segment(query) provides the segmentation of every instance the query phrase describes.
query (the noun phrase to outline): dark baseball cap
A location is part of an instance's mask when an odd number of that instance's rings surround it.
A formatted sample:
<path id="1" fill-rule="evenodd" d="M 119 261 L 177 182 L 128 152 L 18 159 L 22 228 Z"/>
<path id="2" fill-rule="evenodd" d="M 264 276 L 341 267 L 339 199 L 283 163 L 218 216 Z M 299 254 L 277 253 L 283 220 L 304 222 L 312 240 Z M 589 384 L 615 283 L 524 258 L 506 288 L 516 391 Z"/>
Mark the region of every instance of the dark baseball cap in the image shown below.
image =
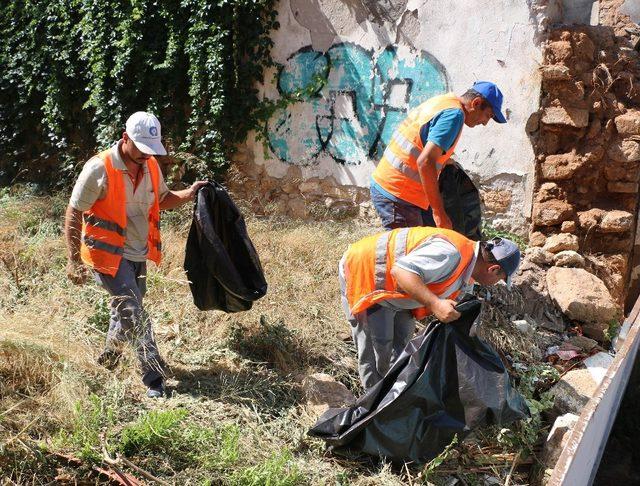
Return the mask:
<path id="1" fill-rule="evenodd" d="M 506 123 L 507 121 L 505 117 L 502 113 L 503 94 L 500 90 L 494 83 L 486 81 L 477 81 L 473 84 L 472 89 L 479 93 L 491 106 L 494 114 L 493 119 L 499 123 Z"/>
<path id="2" fill-rule="evenodd" d="M 499 237 L 495 237 L 487 242 L 487 250 L 491 252 L 491 253 L 506 275 L 505 283 L 510 290 L 511 284 L 512 277 L 518 269 L 521 258 L 521 254 L 518 245 L 508 239 Z"/>

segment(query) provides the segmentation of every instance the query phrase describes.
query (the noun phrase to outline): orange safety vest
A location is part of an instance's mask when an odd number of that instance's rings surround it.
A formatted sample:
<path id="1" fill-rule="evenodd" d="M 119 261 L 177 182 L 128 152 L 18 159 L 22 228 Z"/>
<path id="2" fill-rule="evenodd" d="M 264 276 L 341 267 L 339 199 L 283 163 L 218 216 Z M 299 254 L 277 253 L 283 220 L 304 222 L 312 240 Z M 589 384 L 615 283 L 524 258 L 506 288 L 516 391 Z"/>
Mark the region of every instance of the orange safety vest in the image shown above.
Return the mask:
<path id="1" fill-rule="evenodd" d="M 454 108 L 462 109 L 462 105 L 453 92 L 431 98 L 409 112 L 406 118 L 393 133 L 392 138 L 372 176 L 375 182 L 388 192 L 400 199 L 427 210 L 430 204 L 422 185 L 418 169 L 417 160 L 424 147 L 420 134 L 420 128 L 443 110 Z M 438 158 L 436 165 L 438 176 L 448 162 L 460 137 L 461 129 L 453 144 L 446 153 Z"/>
<path id="2" fill-rule="evenodd" d="M 473 260 L 475 252 L 475 242 L 452 230 L 430 227 L 413 227 L 411 228 L 399 228 L 367 237 L 351 245 L 345 254 L 343 267 L 346 285 L 346 295 L 351 313 L 354 315 L 383 300 L 392 299 L 411 299 L 408 295 L 397 288 L 397 283 L 391 274 L 391 270 L 396 260 L 411 252 L 427 240 L 437 236 L 445 239 L 456 247 L 461 257 L 459 264 L 453 273 L 444 281 L 427 285 L 432 292 L 439 296 L 447 294 L 451 287 L 469 266 Z M 414 310 L 414 314 L 418 319 L 430 314 L 430 309 L 425 307 Z M 459 289 L 450 294 L 449 298 L 454 298 L 459 294 Z"/>
<path id="3" fill-rule="evenodd" d="M 96 201 L 88 211 L 83 212 L 82 234 L 80 251 L 82 261 L 97 271 L 115 277 L 124 251 L 125 233 L 127 222 L 126 207 L 125 176 L 121 171 L 114 168 L 111 159 L 110 149 L 97 154 L 104 163 L 107 177 L 107 192 L 105 198 Z M 150 157 L 147 161 L 154 193 L 154 201 L 149 212 L 149 228 L 147 244 L 148 252 L 146 257 L 159 265 L 161 260 L 160 215 L 158 190 L 160 170 L 157 161 L 154 157 Z"/>

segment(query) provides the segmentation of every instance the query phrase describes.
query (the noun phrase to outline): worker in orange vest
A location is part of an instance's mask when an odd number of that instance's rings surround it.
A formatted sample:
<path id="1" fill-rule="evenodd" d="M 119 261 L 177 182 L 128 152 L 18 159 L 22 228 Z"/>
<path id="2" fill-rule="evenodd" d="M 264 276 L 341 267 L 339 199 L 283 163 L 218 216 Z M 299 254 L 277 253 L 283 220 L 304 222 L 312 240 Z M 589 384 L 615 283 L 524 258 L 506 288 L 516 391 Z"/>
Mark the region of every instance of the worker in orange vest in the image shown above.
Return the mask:
<path id="1" fill-rule="evenodd" d="M 161 263 L 160 210 L 175 208 L 192 200 L 196 192 L 206 181 L 195 182 L 187 189 L 176 191 L 168 190 L 154 155 L 167 155 L 161 140 L 161 125 L 154 115 L 138 111 L 129 117 L 121 140 L 87 161 L 75 185 L 66 211 L 65 234 L 68 250 L 67 275 L 73 283 L 83 284 L 87 277 L 87 267 L 91 268 L 96 281 L 110 293 L 110 323 L 104 350 L 98 359 L 99 363 L 111 369 L 116 365 L 121 355 L 123 342 L 129 341 L 136 349 L 142 373 L 142 381 L 147 387 L 147 397 L 158 398 L 165 394 L 163 363 L 158 351 L 151 326 L 151 321 L 141 305 L 146 289 L 146 259 Z"/>
<path id="2" fill-rule="evenodd" d="M 372 174 L 371 195 L 373 204 L 386 229 L 417 226 L 434 226 L 451 229 L 452 223 L 445 210 L 438 186 L 438 176 L 445 165 L 452 162 L 450 158 L 460 137 L 464 125 L 471 127 L 487 124 L 491 118 L 499 123 L 507 123 L 501 111 L 503 95 L 496 85 L 490 82 L 478 81 L 460 97 L 450 93 L 431 98 L 409 112 L 406 118 L 395 131 L 378 165 Z"/>
<path id="3" fill-rule="evenodd" d="M 352 335 L 357 348 L 360 380 L 366 391 L 382 379 L 413 335 L 415 328 L 415 318 L 422 318 L 431 313 L 442 322 L 450 322 L 460 317 L 455 308 L 455 298 L 475 281 L 483 285 L 493 285 L 503 279 L 509 288 L 520 261 L 519 247 L 509 239 L 497 238 L 489 241 L 475 242 L 452 230 L 429 227 L 413 227 L 396 229 L 367 237 L 351 245 L 342 257 L 339 266 L 339 276 L 343 308 L 352 329 Z"/>

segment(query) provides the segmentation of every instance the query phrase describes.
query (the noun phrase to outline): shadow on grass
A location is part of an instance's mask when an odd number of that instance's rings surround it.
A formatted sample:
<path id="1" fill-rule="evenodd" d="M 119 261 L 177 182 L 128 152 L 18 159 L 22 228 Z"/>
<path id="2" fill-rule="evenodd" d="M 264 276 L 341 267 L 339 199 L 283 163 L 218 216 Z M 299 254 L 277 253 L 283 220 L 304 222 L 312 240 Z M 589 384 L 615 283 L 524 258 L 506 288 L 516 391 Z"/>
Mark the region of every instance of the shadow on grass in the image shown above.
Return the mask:
<path id="1" fill-rule="evenodd" d="M 293 380 L 291 376 L 283 376 L 266 367 L 257 365 L 247 370 L 237 370 L 214 364 L 210 367 L 188 368 L 177 366 L 172 367 L 171 377 L 179 382 L 173 387 L 174 392 L 190 395 L 194 397 L 206 397 L 212 400 L 234 405 L 244 405 L 264 416 L 275 417 L 300 402 L 301 397 L 298 385 Z"/>

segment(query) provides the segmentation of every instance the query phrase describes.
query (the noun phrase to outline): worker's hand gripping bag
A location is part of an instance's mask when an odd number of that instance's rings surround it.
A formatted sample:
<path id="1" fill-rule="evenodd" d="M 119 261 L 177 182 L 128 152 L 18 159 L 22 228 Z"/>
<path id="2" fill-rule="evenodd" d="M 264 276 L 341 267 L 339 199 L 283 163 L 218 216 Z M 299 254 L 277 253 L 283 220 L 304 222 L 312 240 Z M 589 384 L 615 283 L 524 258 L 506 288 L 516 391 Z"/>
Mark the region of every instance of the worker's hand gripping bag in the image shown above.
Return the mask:
<path id="1" fill-rule="evenodd" d="M 460 441 L 472 430 L 481 426 L 496 424 L 504 425 L 529 416 L 529 410 L 523 397 L 511 387 L 508 374 L 499 357 L 489 346 L 477 338 L 472 331 L 472 326 L 480 313 L 481 303 L 476 299 L 457 305 L 462 315 L 457 321 L 447 324 L 436 322 L 409 343 L 385 377 L 358 400 L 353 407 L 328 409 L 310 431 L 310 435 L 324 439 L 335 453 L 361 452 L 386 458 L 397 463 L 409 462 L 424 463 L 440 454 L 456 435 Z"/>
<path id="2" fill-rule="evenodd" d="M 210 182 L 197 191 L 192 222 L 187 241 L 184 267 L 186 271 L 195 305 L 201 310 L 219 309 L 228 312 L 236 312 L 250 309 L 253 302 L 266 294 L 267 285 L 258 255 L 248 235 L 243 216 L 223 186 L 215 182 Z"/>

